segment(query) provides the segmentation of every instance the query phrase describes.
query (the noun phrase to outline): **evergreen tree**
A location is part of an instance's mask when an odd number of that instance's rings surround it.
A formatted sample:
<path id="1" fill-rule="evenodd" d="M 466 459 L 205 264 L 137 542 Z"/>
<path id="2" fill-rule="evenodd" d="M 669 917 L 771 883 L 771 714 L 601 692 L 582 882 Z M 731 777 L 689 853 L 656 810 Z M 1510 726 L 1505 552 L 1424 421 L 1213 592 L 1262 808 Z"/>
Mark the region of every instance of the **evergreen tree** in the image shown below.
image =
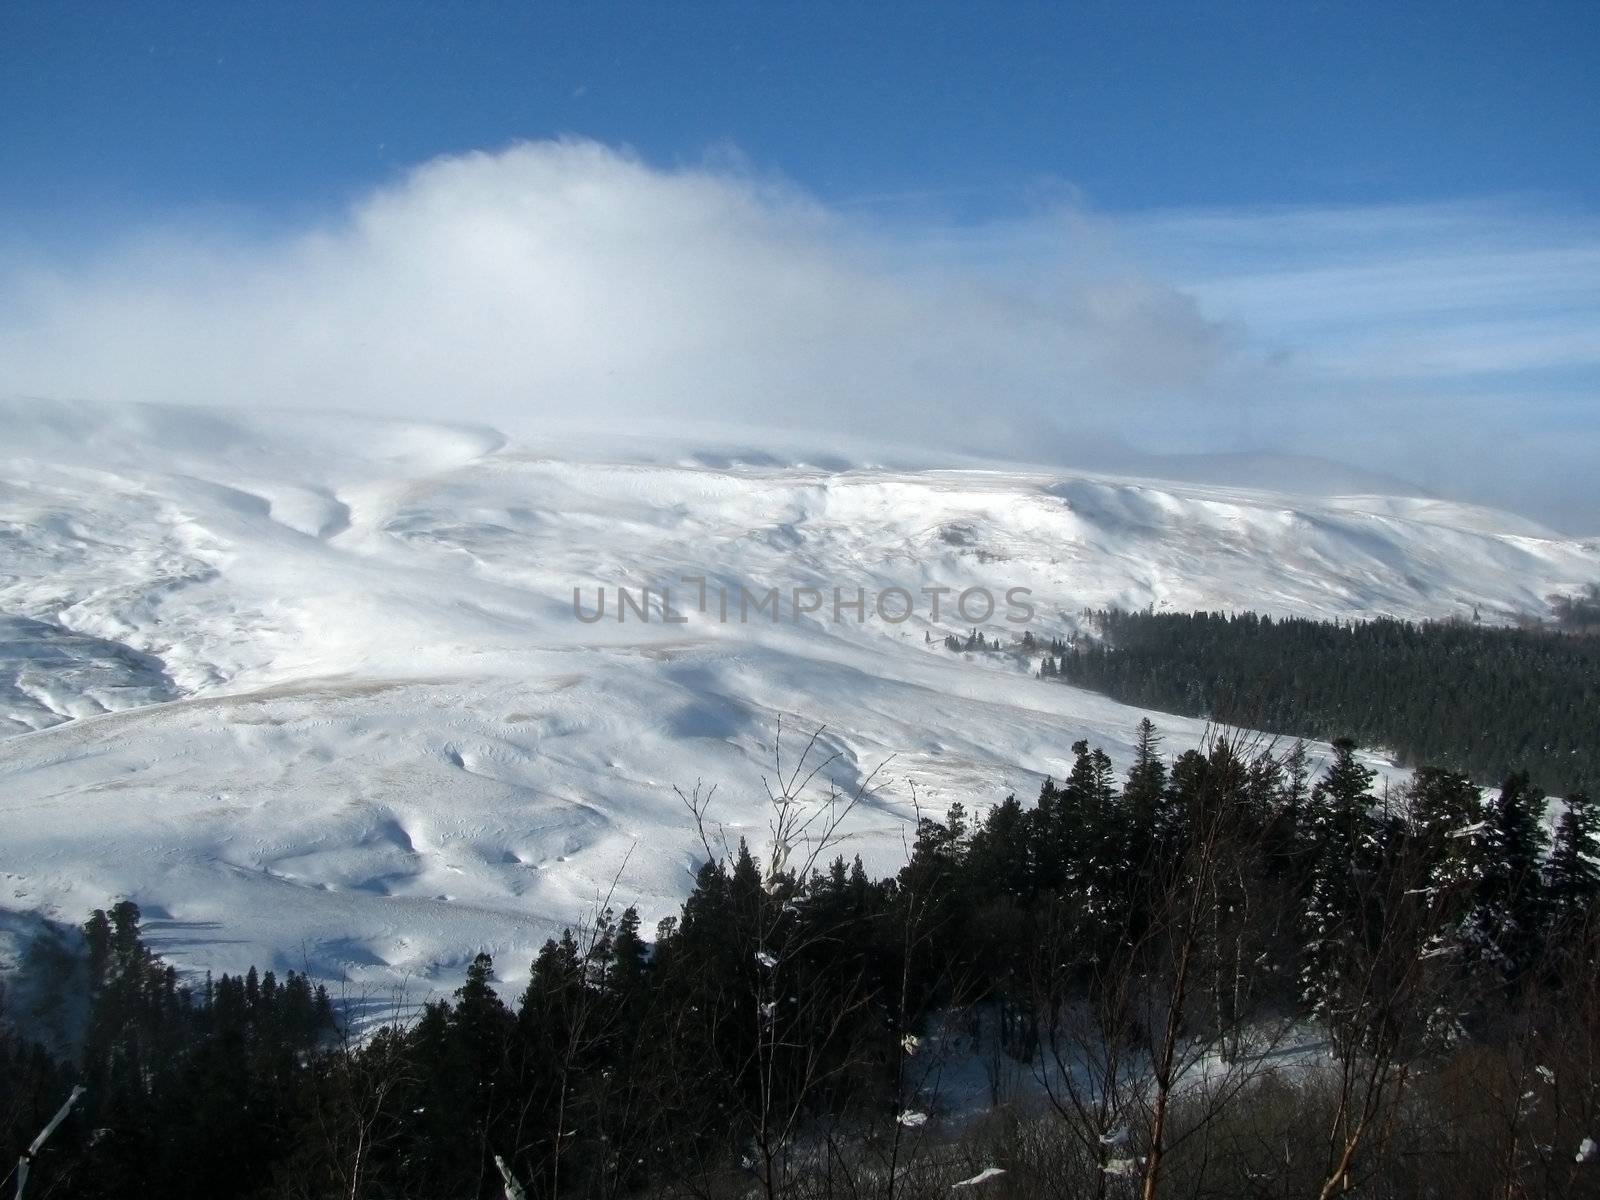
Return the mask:
<path id="1" fill-rule="evenodd" d="M 1116 790 L 1112 762 L 1102 750 L 1081 742 L 1074 744 L 1075 761 L 1063 791 L 1063 802 L 1077 812 L 1074 885 L 1075 898 L 1081 909 L 1085 939 L 1101 955 L 1126 934 L 1124 923 L 1129 902 L 1131 832 L 1125 811 Z"/>
<path id="2" fill-rule="evenodd" d="M 1309 787 L 1311 772 L 1307 747 L 1303 740 L 1297 739 L 1284 757 L 1280 801 L 1281 809 L 1287 821 L 1292 825 L 1298 825 L 1309 796 Z"/>
<path id="3" fill-rule="evenodd" d="M 1486 828 L 1480 790 L 1459 772 L 1429 767 L 1415 773 L 1406 794 L 1408 830 L 1413 852 L 1429 863 L 1427 887 L 1431 896 L 1442 897 L 1446 894 L 1471 896 L 1477 889 L 1483 871 Z"/>
<path id="4" fill-rule="evenodd" d="M 1405 850 L 1412 860 L 1423 863 L 1423 892 L 1432 923 L 1424 955 L 1429 973 L 1442 981 L 1433 987 L 1435 994 L 1450 995 L 1464 987 L 1474 960 L 1479 936 L 1472 916 L 1474 900 L 1484 875 L 1487 836 L 1480 790 L 1459 772 L 1426 767 L 1415 774 L 1406 791 L 1407 843 Z M 1428 1018 L 1432 1037 L 1453 1041 L 1463 1033 L 1464 1010 L 1442 1006 Z"/>
<path id="5" fill-rule="evenodd" d="M 1143 863 L 1156 845 L 1158 829 L 1163 823 L 1167 786 L 1167 772 L 1160 755 L 1161 738 L 1153 722 L 1146 717 L 1141 719 L 1136 731 L 1135 754 L 1123 790 L 1123 801 L 1132 833 L 1131 857 L 1135 863 Z"/>
<path id="6" fill-rule="evenodd" d="M 1369 848 L 1370 812 L 1373 800 L 1369 790 L 1376 773 L 1359 762 L 1352 739 L 1340 738 L 1333 743 L 1335 759 L 1311 792 L 1302 831 L 1309 871 L 1302 921 L 1303 939 L 1302 998 L 1314 1015 L 1336 1020 L 1346 999 L 1341 993 L 1348 938 L 1364 939 L 1363 900 L 1359 879 L 1363 854 Z"/>
<path id="7" fill-rule="evenodd" d="M 1552 920 L 1558 932 L 1575 928 L 1591 913 L 1600 895 L 1600 864 L 1595 857 L 1600 847 L 1600 808 L 1584 792 L 1575 792 L 1567 797 L 1564 811 L 1558 821 L 1545 872 L 1545 890 Z"/>
<path id="8" fill-rule="evenodd" d="M 1509 776 L 1496 795 L 1484 804 L 1483 872 L 1476 891 L 1471 918 L 1471 950 L 1482 959 L 1497 966 L 1508 981 L 1516 979 L 1537 955 L 1544 914 L 1541 870 L 1546 838 L 1542 824 L 1545 805 L 1544 793 L 1533 787 L 1525 772 Z"/>
<path id="9" fill-rule="evenodd" d="M 614 994 L 623 1000 L 632 1000 L 642 992 L 649 964 L 647 946 L 639 934 L 640 919 L 636 908 L 629 906 L 622 914 L 612 946 L 612 959 L 609 975 L 609 986 Z"/>
<path id="10" fill-rule="evenodd" d="M 463 1133 L 462 1152 L 476 1154 L 475 1165 L 487 1165 L 487 1146 L 497 1121 L 509 1108 L 512 1098 L 495 1084 L 502 1078 L 515 1022 L 493 987 L 494 970 L 491 956 L 480 951 L 469 964 L 463 984 L 454 993 L 456 1002 L 448 1020 L 449 1085 L 442 1099 L 457 1111 L 458 1127 Z"/>

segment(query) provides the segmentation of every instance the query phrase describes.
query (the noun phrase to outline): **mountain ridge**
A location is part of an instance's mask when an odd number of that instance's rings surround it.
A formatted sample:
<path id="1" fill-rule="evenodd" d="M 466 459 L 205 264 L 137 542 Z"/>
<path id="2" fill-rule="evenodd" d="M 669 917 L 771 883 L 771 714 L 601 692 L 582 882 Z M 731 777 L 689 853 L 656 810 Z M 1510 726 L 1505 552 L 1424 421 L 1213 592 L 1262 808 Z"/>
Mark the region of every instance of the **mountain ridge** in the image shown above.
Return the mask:
<path id="1" fill-rule="evenodd" d="M 884 869 L 902 856 L 917 810 L 982 806 L 1066 773 L 1073 741 L 1087 737 L 1124 761 L 1141 712 L 1092 694 L 1033 679 L 1014 662 L 949 655 L 941 639 L 969 623 L 948 612 L 935 622 L 921 599 L 929 589 L 1030 589 L 1038 635 L 1070 634 L 1085 607 L 1242 608 L 1317 616 L 1483 617 L 1508 622 L 1600 574 L 1600 548 L 1479 507 L 1420 497 L 1296 497 L 1248 489 L 994 465 L 925 470 L 765 461 L 707 463 L 671 441 L 610 453 L 593 441 L 507 439 L 481 428 L 205 409 L 191 428 L 187 409 L 58 408 L 39 417 L 13 404 L 0 464 L 0 613 L 158 662 L 175 700 L 71 719 L 107 706 L 59 671 L 54 725 L 0 741 L 0 905 L 70 923 L 116 896 L 134 896 L 152 915 L 153 944 L 186 970 L 290 965 L 351 988 L 424 994 L 487 946 L 512 979 L 545 938 L 613 888 L 650 918 L 671 913 L 691 882 L 699 844 L 674 788 L 717 782 L 728 837 L 763 840 L 778 727 L 791 756 L 819 725 L 828 765 L 819 779 L 848 792 L 873 777 L 871 794 L 847 823 L 845 849 Z M 912 619 L 732 621 L 690 610 L 684 623 L 575 619 L 574 592 L 677 584 L 696 575 L 723 589 L 905 590 L 919 600 Z M 1174 753 L 1204 737 L 1203 721 L 1159 718 Z M 985 627 L 996 637 L 1021 635 L 1000 611 Z"/>

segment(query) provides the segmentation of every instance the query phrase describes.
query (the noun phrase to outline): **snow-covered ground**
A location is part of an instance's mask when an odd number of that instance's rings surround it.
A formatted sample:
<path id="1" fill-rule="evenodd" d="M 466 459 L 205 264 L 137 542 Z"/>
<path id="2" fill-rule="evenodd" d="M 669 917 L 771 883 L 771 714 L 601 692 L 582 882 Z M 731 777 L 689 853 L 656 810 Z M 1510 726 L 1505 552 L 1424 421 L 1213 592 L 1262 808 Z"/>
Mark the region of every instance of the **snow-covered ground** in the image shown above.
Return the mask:
<path id="1" fill-rule="evenodd" d="M 0 403 L 0 907 L 71 922 L 120 895 L 141 903 L 157 948 L 186 968 L 305 967 L 358 993 L 453 987 L 471 954 L 486 948 L 513 985 L 544 938 L 610 891 L 652 920 L 673 910 L 689 883 L 699 843 L 673 787 L 719 784 L 713 816 L 760 840 L 779 719 L 788 763 L 819 724 L 829 779 L 848 792 L 879 771 L 847 826 L 845 850 L 886 871 L 899 860 L 914 806 L 984 805 L 1064 771 L 1073 741 L 1086 736 L 1125 758 L 1139 711 L 1029 676 L 1011 659 L 951 655 L 938 642 L 967 623 L 920 600 L 911 621 L 806 618 L 722 623 L 673 592 L 684 623 L 614 619 L 615 591 L 705 576 L 711 589 L 988 589 L 1031 588 L 1037 636 L 1067 633 L 1085 606 L 1250 608 L 1284 614 L 1510 617 L 1600 576 L 1600 545 L 1557 536 L 1509 515 L 1435 499 L 1303 496 L 1033 469 L 908 470 L 696 449 L 690 442 L 506 438 L 490 430 L 295 414 Z M 587 624 L 574 616 L 574 588 L 591 611 L 599 585 L 612 597 L 608 619 Z M 1160 719 L 1174 751 L 1202 734 L 1196 721 Z M 1019 633 L 996 614 L 989 633 Z"/>

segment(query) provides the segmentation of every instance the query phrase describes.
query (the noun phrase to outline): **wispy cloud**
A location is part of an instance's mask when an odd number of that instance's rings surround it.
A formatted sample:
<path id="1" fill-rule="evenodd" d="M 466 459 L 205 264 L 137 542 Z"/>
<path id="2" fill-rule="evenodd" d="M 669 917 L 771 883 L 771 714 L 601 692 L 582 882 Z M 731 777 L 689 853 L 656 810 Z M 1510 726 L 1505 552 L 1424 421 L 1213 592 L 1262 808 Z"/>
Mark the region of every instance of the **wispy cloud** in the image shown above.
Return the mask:
<path id="1" fill-rule="evenodd" d="M 125 234 L 68 265 L 38 252 L 7 264 L 0 287 L 0 389 L 33 394 L 326 407 L 486 420 L 529 435 L 555 417 L 623 430 L 696 420 L 1027 457 L 1077 457 L 1114 439 L 1165 451 L 1286 449 L 1360 461 L 1441 487 L 1600 527 L 1600 506 L 1519 459 L 1492 488 L 1434 466 L 1446 447 L 1471 464 L 1483 429 L 1529 433 L 1547 454 L 1552 420 L 1565 422 L 1562 454 L 1594 450 L 1600 224 L 1521 204 L 1096 216 L 1062 189 L 1041 193 L 1025 217 L 978 226 L 894 217 L 894 205 L 828 206 L 725 155 L 710 166 L 665 171 L 595 143 L 557 141 L 428 162 L 319 226 L 269 238 L 174 228 Z"/>
<path id="2" fill-rule="evenodd" d="M 1481 334 L 1503 325 L 1518 331 L 1546 323 L 1592 324 L 1600 305 L 1600 221 L 1501 204 L 1299 212 L 1291 215 L 1249 212 L 1148 218 L 1130 223 L 1147 248 L 1180 285 L 1204 298 L 1208 307 L 1246 323 L 1261 336 L 1318 345 L 1352 334 L 1371 340 L 1372 331 L 1409 334 L 1468 329 Z M 1592 344 L 1582 363 L 1600 365 Z M 1520 360 L 1506 364 L 1518 370 L 1528 364 Z"/>
<path id="3" fill-rule="evenodd" d="M 619 423 L 651 416 L 739 420 L 945 442 L 969 436 L 980 443 L 1036 419 L 1069 419 L 1110 397 L 1125 403 L 1167 386 L 1195 392 L 1226 362 L 1225 337 L 1174 290 L 1129 279 L 1010 286 L 965 268 L 905 256 L 893 237 L 828 210 L 790 187 L 731 168 L 664 171 L 589 142 L 533 144 L 428 163 L 359 203 L 342 219 L 286 239 L 190 243 L 181 230 L 145 235 L 71 274 L 44 267 L 12 272 L 0 345 L 6 387 L 193 401 L 223 400 L 468 413 L 526 428 L 547 415 L 585 414 Z"/>
<path id="4" fill-rule="evenodd" d="M 1569 527 L 1600 528 L 1600 506 L 1585 481 L 1600 465 L 1600 217 L 1532 198 L 1440 204 L 1145 214 L 1121 222 L 1125 242 L 1151 270 L 1197 301 L 1205 315 L 1243 330 L 1249 351 L 1279 365 L 1283 412 L 1263 422 L 1277 441 L 1307 449 L 1315 446 L 1406 474 L 1436 489 L 1528 511 Z"/>

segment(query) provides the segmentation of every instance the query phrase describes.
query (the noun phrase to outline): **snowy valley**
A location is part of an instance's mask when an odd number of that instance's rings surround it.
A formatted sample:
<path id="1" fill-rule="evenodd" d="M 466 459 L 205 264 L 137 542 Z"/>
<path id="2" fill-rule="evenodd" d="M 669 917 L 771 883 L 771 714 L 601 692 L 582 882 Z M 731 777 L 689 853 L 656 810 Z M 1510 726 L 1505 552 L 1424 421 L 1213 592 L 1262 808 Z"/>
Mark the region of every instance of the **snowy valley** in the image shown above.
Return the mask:
<path id="1" fill-rule="evenodd" d="M 72 924 L 119 896 L 141 904 L 151 947 L 185 970 L 304 969 L 353 995 L 447 991 L 481 948 L 516 982 L 543 940 L 608 896 L 654 920 L 677 909 L 703 853 L 676 788 L 718 785 L 713 814 L 730 836 L 764 840 L 777 730 L 789 765 L 819 725 L 817 796 L 870 784 L 840 847 L 882 873 L 901 862 L 917 809 L 980 808 L 1066 773 L 1072 742 L 1088 737 L 1125 764 L 1141 711 L 1036 678 L 1011 658 L 952 655 L 940 643 L 964 621 L 825 619 L 577 620 L 573 591 L 646 587 L 695 576 L 723 589 L 1030 589 L 1037 636 L 1070 635 L 1084 607 L 1247 608 L 1284 615 L 1514 618 L 1600 576 L 1600 547 L 1495 511 L 1429 498 L 1303 495 L 996 465 L 917 469 L 708 450 L 685 441 L 508 438 L 494 430 L 302 414 L 31 403 L 0 406 L 0 872 L 7 966 L 39 918 Z M 1157 717 L 1173 753 L 1203 735 L 1199 721 Z M 1021 635 L 996 615 L 989 635 Z"/>

